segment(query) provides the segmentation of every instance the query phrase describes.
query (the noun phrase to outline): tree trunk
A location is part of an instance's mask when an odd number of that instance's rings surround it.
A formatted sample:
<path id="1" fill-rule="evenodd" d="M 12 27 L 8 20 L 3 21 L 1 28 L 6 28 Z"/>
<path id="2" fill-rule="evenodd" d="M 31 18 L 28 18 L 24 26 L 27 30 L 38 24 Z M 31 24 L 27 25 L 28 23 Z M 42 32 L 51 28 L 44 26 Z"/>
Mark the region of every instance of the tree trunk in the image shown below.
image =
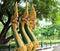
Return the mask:
<path id="1" fill-rule="evenodd" d="M 3 28 L 2 32 L 1 30 L 0 39 L 0 44 L 3 44 L 3 40 L 4 40 L 6 36 L 6 32 L 7 34 L 9 27 L 8 29 L 9 25 L 9 21 L 7 21 Z"/>
<path id="2" fill-rule="evenodd" d="M 11 20 L 11 18 L 10 15 L 8 15 L 8 20 L 4 26 L 1 32 L 1 34 L 0 34 L 0 44 L 3 44 L 4 41 L 7 33 L 10 27 L 9 24 L 10 24 L 10 20 Z M 8 13 L 9 14 L 9 13 Z"/>

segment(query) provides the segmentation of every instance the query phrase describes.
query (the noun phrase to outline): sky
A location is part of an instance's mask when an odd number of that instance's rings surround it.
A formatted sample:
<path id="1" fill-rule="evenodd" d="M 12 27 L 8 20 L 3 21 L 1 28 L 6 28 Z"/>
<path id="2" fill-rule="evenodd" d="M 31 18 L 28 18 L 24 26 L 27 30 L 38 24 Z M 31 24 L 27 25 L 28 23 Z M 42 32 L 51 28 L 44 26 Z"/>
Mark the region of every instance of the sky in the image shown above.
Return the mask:
<path id="1" fill-rule="evenodd" d="M 51 21 L 47 21 L 44 19 L 42 20 L 40 20 L 39 23 L 41 27 L 42 27 L 46 25 L 51 25 L 53 23 Z"/>

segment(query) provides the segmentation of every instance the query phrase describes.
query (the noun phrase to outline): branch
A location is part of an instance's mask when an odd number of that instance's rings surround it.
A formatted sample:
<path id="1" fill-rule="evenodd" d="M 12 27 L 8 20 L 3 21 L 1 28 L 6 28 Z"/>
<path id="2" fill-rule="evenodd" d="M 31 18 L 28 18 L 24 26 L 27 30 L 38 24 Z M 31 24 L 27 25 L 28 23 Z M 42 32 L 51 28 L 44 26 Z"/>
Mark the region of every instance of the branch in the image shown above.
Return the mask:
<path id="1" fill-rule="evenodd" d="M 0 20 L 3 25 L 4 25 L 6 24 L 2 21 L 4 20 Z"/>
<path id="2" fill-rule="evenodd" d="M 11 24 L 7 29 L 3 37 L 5 38 L 6 37 L 6 33 L 7 33 L 11 26 Z"/>
<path id="3" fill-rule="evenodd" d="M 9 11 L 7 10 L 6 9 L 8 16 L 8 20 L 4 26 L 2 30 L 0 35 L 0 39 L 4 39 L 6 35 L 6 34 L 8 31 L 10 27 L 9 26 L 11 18 L 11 15 Z"/>
<path id="4" fill-rule="evenodd" d="M 3 14 L 0 12 L 0 21 L 2 18 Z"/>
<path id="5" fill-rule="evenodd" d="M 0 35 L 0 39 L 4 39 L 6 35 L 6 34 L 8 31 L 10 27 L 9 25 L 10 23 L 10 18 L 9 20 L 10 16 L 8 19 L 8 20 L 4 26 L 2 30 Z"/>
<path id="6" fill-rule="evenodd" d="M 5 44 L 9 42 L 9 40 L 13 39 L 14 38 L 13 35 L 11 36 L 6 39 L 5 39 L 3 43 Z"/>

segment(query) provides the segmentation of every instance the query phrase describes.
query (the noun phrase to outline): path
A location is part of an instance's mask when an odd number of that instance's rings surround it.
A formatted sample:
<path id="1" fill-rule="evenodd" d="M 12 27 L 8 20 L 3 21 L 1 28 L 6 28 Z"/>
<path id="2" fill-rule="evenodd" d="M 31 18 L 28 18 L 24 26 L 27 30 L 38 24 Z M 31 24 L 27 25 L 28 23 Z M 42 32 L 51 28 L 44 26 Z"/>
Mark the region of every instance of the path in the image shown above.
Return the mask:
<path id="1" fill-rule="evenodd" d="M 60 45 L 59 45 L 55 47 L 54 47 L 53 51 L 60 51 Z"/>
<path id="2" fill-rule="evenodd" d="M 58 45 L 54 46 L 48 48 L 48 47 L 44 49 L 39 49 L 36 51 L 60 51 L 60 45 L 56 44 Z"/>

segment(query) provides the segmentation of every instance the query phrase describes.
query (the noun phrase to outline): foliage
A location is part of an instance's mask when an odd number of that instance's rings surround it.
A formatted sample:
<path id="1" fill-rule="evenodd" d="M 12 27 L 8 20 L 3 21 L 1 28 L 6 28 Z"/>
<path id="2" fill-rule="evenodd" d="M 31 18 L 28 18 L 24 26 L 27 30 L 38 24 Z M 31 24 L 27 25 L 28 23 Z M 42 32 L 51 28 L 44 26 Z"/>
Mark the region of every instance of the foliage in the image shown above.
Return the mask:
<path id="1" fill-rule="evenodd" d="M 56 13 L 59 12 L 59 3 L 55 0 L 33 0 L 29 3 L 34 3 L 36 9 L 37 15 L 38 18 L 41 19 L 43 18 L 50 19 L 51 22 L 52 20 L 53 24 L 56 17 Z"/>
<path id="2" fill-rule="evenodd" d="M 2 23 L 0 21 L 0 33 L 2 31 L 3 27 Z"/>
<path id="3" fill-rule="evenodd" d="M 40 34 L 40 33 L 39 29 L 35 29 L 35 31 L 33 28 L 32 32 L 33 31 L 35 35 Z"/>
<path id="4" fill-rule="evenodd" d="M 44 37 L 50 39 L 59 39 L 60 33 L 60 24 L 56 24 L 52 25 L 48 25 L 41 28 L 37 29 L 32 32 L 36 33 L 34 34 L 39 37 L 43 36 L 41 37 Z M 42 35 L 40 36 L 38 36 L 40 35 L 38 34 Z"/>

